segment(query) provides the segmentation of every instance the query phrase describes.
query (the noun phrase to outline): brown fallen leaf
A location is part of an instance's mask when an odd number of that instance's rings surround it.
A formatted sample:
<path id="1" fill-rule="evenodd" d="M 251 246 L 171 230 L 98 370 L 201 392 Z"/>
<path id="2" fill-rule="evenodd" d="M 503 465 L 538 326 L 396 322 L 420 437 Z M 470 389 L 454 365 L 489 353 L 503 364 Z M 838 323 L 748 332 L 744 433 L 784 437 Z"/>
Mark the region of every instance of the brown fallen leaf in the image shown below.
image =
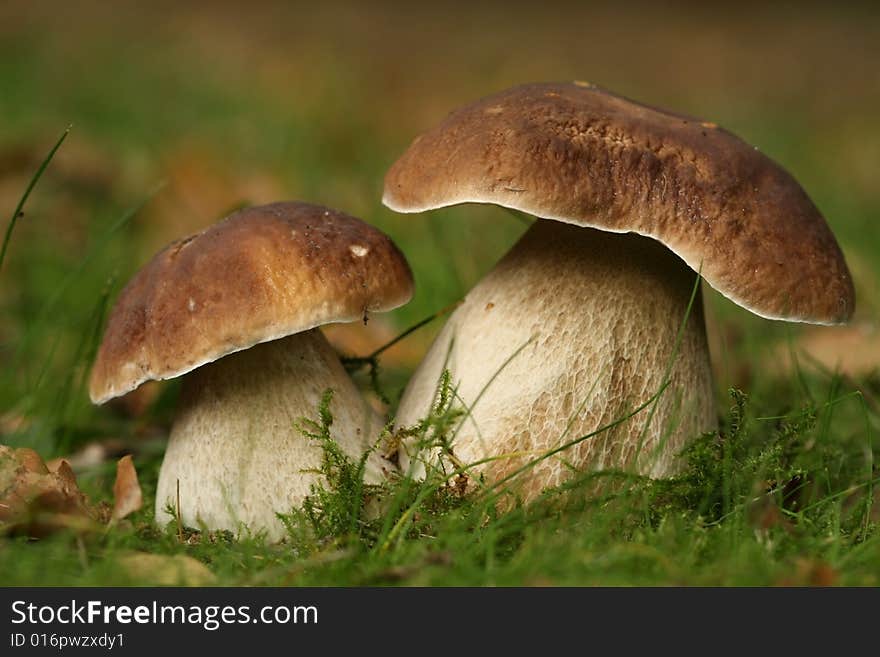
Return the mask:
<path id="1" fill-rule="evenodd" d="M 161 555 L 142 552 L 129 552 L 117 558 L 117 563 L 124 573 L 141 584 L 147 584 L 155 586 L 206 586 L 215 583 L 217 577 L 203 563 L 191 557 L 184 555 Z"/>
<path id="2" fill-rule="evenodd" d="M 38 454 L 32 449 L 11 447 L 0 445 L 0 532 L 22 534 L 37 538 L 65 529 L 71 529 L 78 532 L 90 531 L 96 527 L 86 496 L 79 490 L 74 473 L 67 462 L 62 460 L 54 471 L 49 470 Z"/>
<path id="3" fill-rule="evenodd" d="M 142 508 L 143 504 L 143 498 L 136 471 L 131 455 L 127 455 L 118 460 L 116 478 L 113 489 L 114 495 L 114 505 L 111 517 L 111 523 L 117 521 Z"/>

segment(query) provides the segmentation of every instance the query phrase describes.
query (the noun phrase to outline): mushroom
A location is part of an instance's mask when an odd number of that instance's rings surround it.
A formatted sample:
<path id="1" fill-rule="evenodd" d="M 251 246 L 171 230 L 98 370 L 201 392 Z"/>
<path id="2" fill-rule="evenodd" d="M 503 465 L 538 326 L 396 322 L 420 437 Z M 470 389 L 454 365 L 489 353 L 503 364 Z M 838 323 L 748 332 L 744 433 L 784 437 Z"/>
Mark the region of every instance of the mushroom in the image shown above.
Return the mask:
<path id="1" fill-rule="evenodd" d="M 348 456 L 359 460 L 377 438 L 383 424 L 355 387 L 318 325 L 367 319 L 368 312 L 388 311 L 407 302 L 412 296 L 412 275 L 404 256 L 387 236 L 366 223 L 335 210 L 299 202 L 286 202 L 245 209 L 197 234 L 172 243 L 145 265 L 123 289 L 110 315 L 90 378 L 90 397 L 97 405 L 128 392 L 150 379 L 169 379 L 184 375 L 181 396 L 158 481 L 155 518 L 161 523 L 171 519 L 167 508 L 178 508 L 184 524 L 237 531 L 242 525 L 278 540 L 284 533 L 278 515 L 301 503 L 318 477 L 322 447 L 301 435 L 300 419 L 315 417 L 325 389 L 333 389 L 331 436 Z M 367 461 L 366 479 L 377 482 L 387 464 L 374 452 Z"/>
<path id="2" fill-rule="evenodd" d="M 420 212 L 463 203 L 493 203 L 539 218 L 489 274 L 474 287 L 443 328 L 404 392 L 396 418 L 397 426 L 412 426 L 429 412 L 442 370 L 448 369 L 465 413 L 454 431 L 453 449 L 461 462 L 493 459 L 480 468 L 493 479 L 504 477 L 540 455 L 585 435 L 591 437 L 534 465 L 519 486 L 525 500 L 564 480 L 571 470 L 627 468 L 656 478 L 674 473 L 681 463 L 677 456 L 687 439 L 718 427 L 698 276 L 735 303 L 765 318 L 825 324 L 845 323 L 854 309 L 853 285 L 844 258 L 825 220 L 797 182 L 785 170 L 740 139 L 712 123 L 639 104 L 586 83 L 540 83 L 515 87 L 456 110 L 438 126 L 417 138 L 386 174 L 383 203 L 397 212 Z M 401 464 L 418 476 L 426 456 L 406 453 Z"/>

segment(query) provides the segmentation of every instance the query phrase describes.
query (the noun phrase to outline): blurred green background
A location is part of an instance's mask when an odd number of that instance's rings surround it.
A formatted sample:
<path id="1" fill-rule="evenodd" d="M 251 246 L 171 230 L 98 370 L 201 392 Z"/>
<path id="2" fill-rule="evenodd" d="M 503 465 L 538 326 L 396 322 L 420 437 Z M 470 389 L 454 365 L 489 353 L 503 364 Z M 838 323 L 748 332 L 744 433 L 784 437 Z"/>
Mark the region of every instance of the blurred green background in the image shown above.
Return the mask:
<path id="1" fill-rule="evenodd" d="M 412 138 L 459 105 L 516 83 L 584 79 L 640 101 L 709 119 L 743 137 L 792 171 L 827 217 L 855 277 L 858 310 L 850 328 L 820 329 L 761 320 L 710 292 L 707 307 L 719 393 L 734 384 L 754 394 L 771 394 L 788 378 L 789 353 L 805 351 L 829 369 L 840 367 L 876 405 L 880 354 L 880 14 L 876 4 L 762 3 L 699 4 L 653 3 L 354 3 L 25 2 L 5 0 L 0 9 L 0 220 L 7 221 L 34 171 L 67 125 L 73 130 L 39 183 L 14 233 L 0 283 L 0 443 L 34 446 L 46 457 L 68 454 L 92 440 L 154 438 L 157 459 L 174 400 L 174 385 L 154 388 L 111 409 L 94 409 L 83 387 L 106 305 L 131 274 L 165 243 L 209 225 L 240 205 L 295 198 L 328 205 L 361 217 L 391 234 L 412 263 L 418 289 L 412 303 L 363 327 L 337 330 L 331 336 L 344 352 L 365 354 L 400 330 L 461 297 L 514 242 L 525 226 L 500 209 L 478 206 L 453 208 L 426 215 L 397 215 L 380 205 L 383 174 Z M 388 353 L 384 364 L 395 396 L 440 326 L 437 321 Z"/>
<path id="2" fill-rule="evenodd" d="M 414 268 L 418 291 L 412 303 L 369 329 L 342 336 L 343 349 L 361 350 L 462 296 L 514 241 L 524 227 L 496 208 L 472 206 L 417 216 L 397 216 L 380 204 L 383 173 L 414 137 L 460 104 L 525 81 L 585 79 L 641 101 L 704 117 L 732 130 L 790 169 L 828 218 L 854 273 L 858 295 L 855 339 L 864 338 L 876 364 L 878 348 L 874 334 L 880 277 L 880 20 L 874 5 L 741 3 L 717 6 L 661 3 L 594 5 L 587 3 L 443 3 L 423 6 L 379 3 L 56 3 L 6 2 L 0 6 L 0 202 L 5 220 L 44 155 L 67 124 L 74 128 L 33 196 L 16 230 L 0 284 L 0 356 L 5 367 L 3 400 L 8 410 L 40 379 L 48 385 L 68 375 L 78 343 L 111 276 L 115 290 L 164 243 L 207 226 L 241 204 L 300 198 L 342 209 L 384 228 L 400 245 Z M 709 303 L 721 389 L 734 382 L 747 387 L 755 368 L 779 365 L 755 346 L 804 329 L 756 319 L 711 294 Z M 389 356 L 389 364 L 409 368 L 416 362 L 432 332 L 426 329 Z M 144 208 L 109 240 L 106 233 L 128 208 L 147 202 Z M 66 401 L 78 422 L 91 412 L 82 397 Z M 807 330 L 807 340 L 838 341 Z"/>

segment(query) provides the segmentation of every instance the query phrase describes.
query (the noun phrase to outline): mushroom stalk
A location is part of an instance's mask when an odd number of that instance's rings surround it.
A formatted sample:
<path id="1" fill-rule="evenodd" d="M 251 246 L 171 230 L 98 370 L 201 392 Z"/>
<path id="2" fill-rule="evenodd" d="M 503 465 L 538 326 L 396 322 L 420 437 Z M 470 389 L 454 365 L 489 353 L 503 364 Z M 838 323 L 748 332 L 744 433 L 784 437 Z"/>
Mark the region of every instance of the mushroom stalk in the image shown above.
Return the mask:
<path id="1" fill-rule="evenodd" d="M 539 219 L 484 279 L 467 296 L 440 333 L 403 395 L 396 419 L 397 426 L 413 426 L 429 412 L 442 371 L 448 368 L 464 412 L 451 445 L 458 459 L 466 464 L 489 457 L 502 457 L 480 468 L 492 480 L 505 476 L 545 452 L 608 425 L 636 409 L 663 388 L 653 412 L 650 405 L 626 421 L 537 464 L 522 480 L 519 491 L 529 500 L 546 487 L 562 483 L 573 466 L 579 470 L 625 468 L 656 477 L 675 472 L 677 454 L 688 439 L 716 427 L 714 394 L 700 293 L 687 314 L 696 274 L 679 258 L 657 241 L 631 233 L 619 234 Z M 417 476 L 422 472 L 424 455 L 403 454 L 402 467 Z M 686 315 L 687 320 L 677 345 L 678 332 Z"/>
<path id="2" fill-rule="evenodd" d="M 324 390 L 333 389 L 331 436 L 345 453 L 357 461 L 377 438 L 383 423 L 362 397 L 322 333 L 315 329 L 259 344 L 200 367 L 185 376 L 179 406 L 160 473 L 156 501 L 156 518 L 161 525 L 173 519 L 165 509 L 177 507 L 177 487 L 179 482 L 180 515 L 184 524 L 237 531 L 244 525 L 265 529 L 270 540 L 280 539 L 285 529 L 275 514 L 298 507 L 320 476 L 313 471 L 321 465 L 322 447 L 303 435 L 299 427 L 303 418 L 315 419 Z M 376 482 L 381 479 L 384 460 L 374 453 L 367 462 L 366 481 Z"/>

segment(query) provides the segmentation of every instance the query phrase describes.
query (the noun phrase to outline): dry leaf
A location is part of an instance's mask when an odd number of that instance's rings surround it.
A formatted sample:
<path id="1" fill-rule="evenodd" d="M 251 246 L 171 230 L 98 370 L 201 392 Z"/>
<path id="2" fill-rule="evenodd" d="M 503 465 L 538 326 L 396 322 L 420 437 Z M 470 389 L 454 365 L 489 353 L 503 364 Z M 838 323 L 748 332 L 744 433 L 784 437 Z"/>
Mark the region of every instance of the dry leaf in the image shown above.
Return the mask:
<path id="1" fill-rule="evenodd" d="M 202 563 L 191 557 L 184 555 L 160 555 L 141 552 L 130 552 L 118 558 L 117 562 L 125 573 L 140 583 L 146 583 L 156 586 L 204 586 L 213 584 L 216 579 L 215 575 Z"/>
<path id="2" fill-rule="evenodd" d="M 113 489 L 114 495 L 114 505 L 112 513 L 112 521 L 117 521 L 142 508 L 143 504 L 143 498 L 137 475 L 131 455 L 127 455 L 118 460 L 116 478 Z"/>
<path id="3" fill-rule="evenodd" d="M 35 450 L 24 448 L 15 449 L 0 444 L 0 527 L 4 532 L 25 534 L 32 537 L 41 537 L 63 529 L 72 529 L 76 531 L 87 531 L 95 527 L 85 495 L 79 490 L 74 473 L 67 462 L 62 460 L 54 471 L 50 471 Z"/>

